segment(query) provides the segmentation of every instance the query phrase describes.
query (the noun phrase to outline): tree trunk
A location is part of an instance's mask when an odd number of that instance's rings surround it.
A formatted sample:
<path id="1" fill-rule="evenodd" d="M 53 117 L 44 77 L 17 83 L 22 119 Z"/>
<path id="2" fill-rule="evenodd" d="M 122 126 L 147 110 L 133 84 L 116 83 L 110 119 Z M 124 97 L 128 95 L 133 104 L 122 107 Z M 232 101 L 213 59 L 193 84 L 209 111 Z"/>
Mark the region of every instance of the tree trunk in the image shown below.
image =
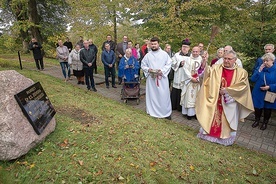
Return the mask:
<path id="1" fill-rule="evenodd" d="M 43 41 L 41 33 L 39 28 L 39 24 L 40 22 L 38 13 L 37 8 L 37 4 L 36 0 L 29 0 L 28 3 L 28 9 L 29 21 L 33 23 L 33 26 L 30 27 L 31 34 L 32 34 L 31 36 L 37 39 L 38 42 L 42 43 Z"/>
<path id="2" fill-rule="evenodd" d="M 29 48 L 27 47 L 29 47 L 28 32 L 26 31 L 20 30 L 20 36 L 22 40 L 22 49 L 23 53 L 28 53 L 29 52 Z"/>
<path id="3" fill-rule="evenodd" d="M 114 4 L 113 9 L 113 15 L 114 29 L 114 40 L 117 45 L 117 27 L 116 12 L 116 8 Z"/>

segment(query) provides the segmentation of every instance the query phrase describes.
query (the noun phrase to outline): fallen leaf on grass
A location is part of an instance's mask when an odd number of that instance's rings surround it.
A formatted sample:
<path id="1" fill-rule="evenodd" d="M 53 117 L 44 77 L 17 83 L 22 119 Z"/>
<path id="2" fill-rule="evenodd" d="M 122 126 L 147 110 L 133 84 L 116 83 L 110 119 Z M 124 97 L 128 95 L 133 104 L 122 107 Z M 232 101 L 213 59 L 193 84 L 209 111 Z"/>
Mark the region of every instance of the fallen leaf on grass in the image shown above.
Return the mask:
<path id="1" fill-rule="evenodd" d="M 253 171 L 252 172 L 254 176 L 258 176 L 258 174 L 255 168 L 253 166 Z"/>
<path id="2" fill-rule="evenodd" d="M 154 161 L 155 162 L 150 162 L 150 166 L 152 167 L 156 165 L 158 163 Z"/>
<path id="3" fill-rule="evenodd" d="M 69 139 L 66 139 L 61 143 L 58 145 L 63 148 L 68 148 L 69 143 L 68 140 Z"/>
<path id="4" fill-rule="evenodd" d="M 149 170 L 155 172 L 156 172 L 156 168 L 153 167 Z"/>
<path id="5" fill-rule="evenodd" d="M 119 161 L 123 158 L 119 157 L 114 161 Z"/>
<path id="6" fill-rule="evenodd" d="M 83 165 L 83 161 L 81 160 L 78 161 L 79 165 L 83 166 L 81 165 Z"/>
<path id="7" fill-rule="evenodd" d="M 118 180 L 124 180 L 124 179 L 121 175 L 120 177 L 119 175 Z"/>
<path id="8" fill-rule="evenodd" d="M 103 174 L 103 172 L 104 171 L 100 170 L 96 173 L 95 172 L 95 176 L 98 176 Z"/>
<path id="9" fill-rule="evenodd" d="M 18 161 L 17 164 L 22 165 L 26 165 L 24 166 L 28 165 L 28 162 L 27 161 L 21 162 Z"/>
<path id="10" fill-rule="evenodd" d="M 192 171 L 196 170 L 195 169 L 193 165 L 190 165 L 190 170 Z"/>
<path id="11" fill-rule="evenodd" d="M 31 169 L 35 167 L 35 164 L 34 163 L 30 165 L 29 168 Z"/>
<path id="12" fill-rule="evenodd" d="M 68 139 L 66 139 L 62 142 L 64 142 L 64 144 L 68 144 Z"/>

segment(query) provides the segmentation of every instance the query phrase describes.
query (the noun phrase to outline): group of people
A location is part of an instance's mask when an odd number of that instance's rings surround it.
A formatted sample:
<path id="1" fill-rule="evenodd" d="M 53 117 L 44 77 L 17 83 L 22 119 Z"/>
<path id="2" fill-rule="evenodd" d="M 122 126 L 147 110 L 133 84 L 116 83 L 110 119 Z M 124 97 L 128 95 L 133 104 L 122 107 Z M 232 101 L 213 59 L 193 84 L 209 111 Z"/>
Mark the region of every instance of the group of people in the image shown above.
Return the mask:
<path id="1" fill-rule="evenodd" d="M 201 126 L 198 137 L 209 141 L 225 145 L 231 145 L 234 143 L 238 126 L 238 122 L 243 121 L 250 113 L 255 112 L 255 121 L 252 125 L 253 128 L 259 126 L 262 112 L 264 110 L 264 117 L 260 129 L 265 130 L 271 115 L 272 109 L 276 109 L 275 98 L 269 101 L 265 99 L 268 91 L 276 94 L 276 65 L 274 65 L 275 57 L 273 54 L 274 50 L 274 45 L 268 43 L 265 47 L 265 54 L 256 61 L 256 65 L 253 70 L 253 74 L 250 79 L 255 85 L 251 93 L 247 70 L 243 69 L 242 63 L 231 46 L 226 46 L 217 50 L 217 58 L 213 59 L 210 66 L 208 63 L 208 52 L 204 50 L 201 43 L 191 48 L 193 52 L 189 53 L 191 42 L 187 39 L 182 41 L 180 51 L 171 56 L 171 50 L 166 47 L 163 51 L 159 46 L 159 38 L 151 38 L 151 51 L 143 59 L 141 63 L 141 67 L 147 79 L 146 84 L 146 105 L 147 113 L 153 117 L 170 119 L 172 110 L 178 110 L 189 119 L 196 118 Z M 172 87 L 171 93 L 169 88 L 171 70 L 173 70 L 174 78 L 173 76 Z"/>
<path id="2" fill-rule="evenodd" d="M 202 42 L 190 48 L 191 43 L 189 39 L 186 39 L 181 42 L 181 48 L 177 53 L 173 53 L 169 44 L 166 44 L 164 50 L 160 48 L 159 40 L 156 36 L 149 40 L 145 40 L 145 44 L 140 48 L 139 43 L 133 46 L 133 42 L 129 40 L 127 36 L 123 36 L 123 41 L 116 45 L 112 39 L 111 35 L 107 35 L 106 40 L 102 46 L 101 60 L 104 66 L 106 88 L 109 88 L 109 82 L 108 78 L 111 77 L 112 88 L 117 88 L 115 83 L 116 69 L 116 65 L 118 70 L 118 83 L 120 84 L 125 81 L 138 81 L 140 78 L 140 68 L 142 69 L 143 75 L 146 79 L 146 110 L 149 115 L 158 118 L 164 118 L 171 119 L 172 110 L 179 110 L 189 120 L 196 118 L 202 127 L 197 137 L 213 142 L 225 145 L 232 145 L 235 140 L 238 122 L 243 121 L 250 113 L 255 112 L 255 120 L 251 127 L 255 128 L 261 124 L 261 130 L 265 130 L 271 116 L 272 109 L 276 109 L 276 105 L 275 101 L 265 101 L 267 92 L 276 92 L 276 66 L 274 65 L 275 57 L 273 54 L 274 50 L 274 44 L 268 44 L 264 46 L 265 54 L 257 60 L 250 79 L 255 85 L 252 91 L 252 97 L 247 73 L 236 53 L 230 45 L 217 49 L 217 57 L 211 61 L 210 66 L 208 63 L 209 56 Z M 88 90 L 96 91 L 93 75 L 93 71 L 96 67 L 97 51 L 97 47 L 93 44 L 92 40 L 83 40 L 82 37 L 73 49 L 69 43 L 58 40 L 57 57 L 60 63 L 65 80 L 71 76 L 69 66 L 72 65 L 73 73 L 78 78 L 78 84 L 84 84 L 84 77 Z M 41 47 L 32 39 L 32 44 L 29 49 L 34 49 Z M 264 113 L 263 123 L 261 123 L 261 117 L 263 111 Z M 39 58 L 35 62 L 39 67 Z M 42 64 L 39 68 L 44 68 Z"/>
<path id="3" fill-rule="evenodd" d="M 141 60 L 144 55 L 140 49 L 139 44 L 135 44 L 134 48 L 132 41 L 128 40 L 127 36 L 123 36 L 123 42 L 116 44 L 112 39 L 111 35 L 107 35 L 106 39 L 107 40 L 103 42 L 102 47 L 101 61 L 102 61 L 104 68 L 106 89 L 110 87 L 108 78 L 111 77 L 112 83 L 112 88 L 117 88 L 115 83 L 116 71 L 116 65 L 118 70 L 118 78 L 119 84 L 126 80 L 139 80 L 140 74 L 140 64 Z M 77 77 L 78 81 L 78 84 L 84 84 L 84 77 L 87 87 L 87 89 L 96 92 L 95 84 L 93 74 L 97 72 L 97 64 L 96 64 L 98 49 L 93 43 L 92 39 L 87 40 L 83 40 L 83 37 L 81 36 L 74 49 L 68 38 L 66 42 L 63 43 L 61 39 L 58 42 L 58 47 L 56 48 L 57 56 L 61 66 L 62 72 L 66 82 L 70 77 L 71 74 L 70 65 L 73 70 L 73 75 Z M 125 70 L 131 68 L 134 73 L 132 71 L 132 79 L 130 79 L 130 75 Z"/>

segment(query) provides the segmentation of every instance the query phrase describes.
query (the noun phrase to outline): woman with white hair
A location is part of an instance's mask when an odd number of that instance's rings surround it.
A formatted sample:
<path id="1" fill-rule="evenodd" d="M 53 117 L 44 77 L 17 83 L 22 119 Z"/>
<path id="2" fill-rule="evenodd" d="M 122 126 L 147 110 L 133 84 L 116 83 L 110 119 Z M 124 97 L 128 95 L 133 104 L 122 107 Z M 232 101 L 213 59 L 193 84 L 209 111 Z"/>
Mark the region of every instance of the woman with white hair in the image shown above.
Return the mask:
<path id="1" fill-rule="evenodd" d="M 253 128 L 259 126 L 260 122 L 260 118 L 262 114 L 262 111 L 264 111 L 264 115 L 263 122 L 260 128 L 261 130 L 265 130 L 267 127 L 267 125 L 271 116 L 272 109 L 276 109 L 276 102 L 274 101 L 270 101 L 270 102 L 265 100 L 266 93 L 271 92 L 276 93 L 276 65 L 274 64 L 275 58 L 275 56 L 271 53 L 267 53 L 262 56 L 263 63 L 259 68 L 259 69 L 254 71 L 254 73 L 251 78 L 251 81 L 255 83 L 255 85 L 252 92 L 252 96 L 255 112 L 255 121 L 252 125 Z"/>
<path id="2" fill-rule="evenodd" d="M 121 58 L 118 71 L 118 77 L 121 77 L 124 81 L 129 82 L 133 82 L 138 80 L 138 73 L 140 66 L 137 60 L 132 54 L 132 50 L 133 49 L 129 48 L 127 49 L 126 49 L 124 57 Z"/>
<path id="3" fill-rule="evenodd" d="M 224 48 L 219 48 L 217 51 L 217 53 L 216 58 L 211 61 L 211 66 L 216 63 L 219 59 L 223 57 L 224 52 Z"/>

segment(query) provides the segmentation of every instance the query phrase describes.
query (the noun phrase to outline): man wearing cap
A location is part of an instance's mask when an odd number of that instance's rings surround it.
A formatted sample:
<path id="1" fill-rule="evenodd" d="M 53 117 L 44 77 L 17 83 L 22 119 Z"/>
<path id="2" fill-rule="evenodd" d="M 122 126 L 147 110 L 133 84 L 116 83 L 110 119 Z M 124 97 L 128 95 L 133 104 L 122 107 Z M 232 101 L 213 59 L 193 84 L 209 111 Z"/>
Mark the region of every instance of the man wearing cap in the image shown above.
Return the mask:
<path id="1" fill-rule="evenodd" d="M 184 66 L 186 61 L 189 59 L 190 53 L 189 54 L 190 46 L 191 43 L 190 43 L 189 39 L 186 39 L 182 41 L 182 46 L 180 51 L 173 56 L 172 61 L 172 69 L 174 72 L 173 84 L 172 89 L 171 96 L 172 110 L 175 110 L 182 111 L 182 106 L 180 105 L 181 93 L 181 81 L 183 81 L 184 73 L 184 71 L 183 66 Z"/>

